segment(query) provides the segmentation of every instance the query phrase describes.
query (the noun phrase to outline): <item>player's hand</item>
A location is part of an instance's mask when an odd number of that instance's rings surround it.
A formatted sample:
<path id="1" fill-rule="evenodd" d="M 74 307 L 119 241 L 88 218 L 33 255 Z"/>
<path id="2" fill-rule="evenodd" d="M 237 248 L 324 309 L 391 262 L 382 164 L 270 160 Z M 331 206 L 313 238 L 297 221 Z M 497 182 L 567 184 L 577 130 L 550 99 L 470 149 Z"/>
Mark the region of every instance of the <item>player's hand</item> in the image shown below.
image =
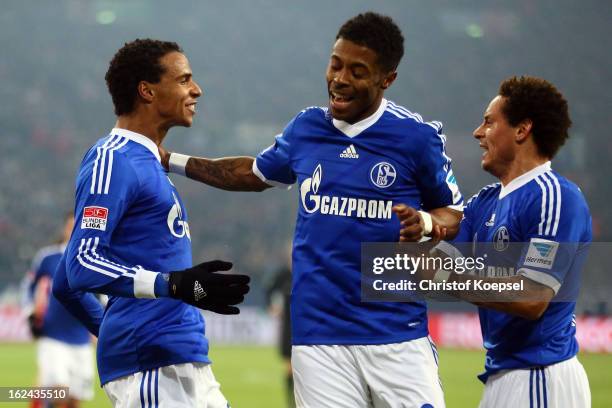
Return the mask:
<path id="1" fill-rule="evenodd" d="M 440 227 L 442 226 L 436 224 L 433 227 L 431 235 L 431 240 L 430 242 L 435 245 L 441 241 L 446 239 L 447 233 L 447 227 Z"/>
<path id="2" fill-rule="evenodd" d="M 42 322 L 36 317 L 34 313 L 33 313 L 29 315 L 27 320 L 30 331 L 31 334 L 34 339 L 37 339 L 42 336 Z"/>
<path id="3" fill-rule="evenodd" d="M 169 282 L 170 296 L 202 309 L 209 310 L 221 314 L 239 314 L 239 308 L 235 306 L 243 302 L 244 296 L 249 290 L 249 276 L 236 274 L 222 274 L 217 272 L 230 270 L 233 263 L 217 260 L 204 262 L 182 271 L 177 271 L 169 273 Z"/>
<path id="4" fill-rule="evenodd" d="M 418 211 L 412 207 L 402 204 L 397 204 L 392 209 L 397 215 L 401 225 L 399 242 L 418 242 L 423 237 L 424 225 L 423 219 Z"/>
<path id="5" fill-rule="evenodd" d="M 160 145 L 159 144 L 158 148 L 161 160 L 161 163 L 163 167 L 167 170 L 169 170 L 169 164 L 170 152 L 168 151 Z"/>

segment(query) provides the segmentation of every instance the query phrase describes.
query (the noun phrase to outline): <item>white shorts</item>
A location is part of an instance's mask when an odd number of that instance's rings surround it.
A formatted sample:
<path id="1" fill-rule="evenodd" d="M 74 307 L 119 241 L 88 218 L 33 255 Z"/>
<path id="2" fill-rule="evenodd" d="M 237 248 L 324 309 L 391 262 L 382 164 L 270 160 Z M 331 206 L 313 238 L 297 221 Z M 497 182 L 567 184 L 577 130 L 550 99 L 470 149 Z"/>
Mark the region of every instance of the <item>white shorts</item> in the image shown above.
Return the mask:
<path id="1" fill-rule="evenodd" d="M 213 374 L 210 364 L 196 363 L 185 363 L 162 367 L 132 374 L 106 383 L 103 387 L 114 408 L 154 408 L 161 407 L 184 408 L 226 408 L 231 407 L 220 390 L 220 386 Z"/>
<path id="2" fill-rule="evenodd" d="M 425 337 L 401 343 L 381 345 L 336 345 L 292 346 L 292 361 L 296 407 L 301 408 L 397 408 L 412 407 L 441 408 L 445 407 L 443 392 L 438 374 L 437 353 L 435 346 L 428 337 Z"/>
<path id="3" fill-rule="evenodd" d="M 46 387 L 61 386 L 65 386 L 69 387 L 69 397 L 78 400 L 92 400 L 94 395 L 93 389 L 94 373 L 94 356 L 92 344 L 78 345 L 74 345 L 50 338 L 46 337 L 42 337 L 37 342 L 37 358 L 39 374 L 39 386 Z"/>
<path id="4" fill-rule="evenodd" d="M 491 376 L 487 381 L 479 408 L 512 408 L 519 407 L 542 408 L 591 408 L 591 396 L 587 377 L 583 367 L 575 356 L 568 360 L 549 366 L 526 369 L 506 370 Z"/>

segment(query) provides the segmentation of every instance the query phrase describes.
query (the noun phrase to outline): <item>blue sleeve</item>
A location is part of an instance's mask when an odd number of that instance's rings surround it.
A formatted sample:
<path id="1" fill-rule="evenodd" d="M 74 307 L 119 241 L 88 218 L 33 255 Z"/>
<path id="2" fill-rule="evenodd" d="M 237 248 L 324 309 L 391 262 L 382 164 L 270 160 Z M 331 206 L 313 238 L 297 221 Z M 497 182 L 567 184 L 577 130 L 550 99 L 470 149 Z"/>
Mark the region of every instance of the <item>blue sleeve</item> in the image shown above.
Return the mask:
<path id="1" fill-rule="evenodd" d="M 46 276 L 52 277 L 54 271 L 49 268 L 51 268 L 52 260 L 50 256 L 45 256 L 40 263 L 35 271 L 35 281 L 36 281 L 41 278 L 41 277 Z"/>
<path id="2" fill-rule="evenodd" d="M 459 226 L 459 231 L 456 237 L 451 241 L 454 243 L 469 243 L 473 241 L 473 237 L 474 235 L 472 226 L 473 222 L 472 220 L 473 208 L 473 201 L 471 201 L 463 208 L 463 216 Z"/>
<path id="3" fill-rule="evenodd" d="M 458 210 L 462 210 L 463 199 L 451 167 L 451 159 L 445 152 L 446 137 L 441 133 L 442 129 L 442 125 L 437 122 L 433 122 L 437 125 L 429 125 L 424 138 L 420 164 L 418 171 L 417 181 L 422 195 L 423 207 L 426 210 L 450 206 L 450 207 Z"/>
<path id="4" fill-rule="evenodd" d="M 48 268 L 45 267 L 45 261 L 48 260 L 48 253 L 43 249 L 38 251 L 33 260 L 31 265 L 32 277 L 28 289 L 28 294 L 30 301 L 33 301 L 36 288 L 41 277 L 46 275 L 49 276 L 49 272 L 45 272 Z"/>
<path id="5" fill-rule="evenodd" d="M 66 255 L 64 254 L 60 260 L 54 275 L 52 290 L 53 294 L 73 316 L 75 316 L 88 330 L 92 334 L 97 337 L 99 332 L 99 328 L 102 321 L 104 311 L 101 305 L 93 294 L 71 289 L 68 283 L 66 272 Z"/>
<path id="6" fill-rule="evenodd" d="M 296 180 L 296 176 L 291 166 L 292 133 L 297 118 L 294 118 L 286 127 L 283 132 L 275 137 L 275 143 L 260 153 L 256 158 L 253 165 L 253 172 L 263 181 L 271 185 L 284 188 L 289 188 Z"/>
<path id="7" fill-rule="evenodd" d="M 463 216 L 459 228 L 459 232 L 452 241 L 443 241 L 439 243 L 437 248 L 441 251 L 452 257 L 463 256 L 461 257 L 473 256 L 472 252 L 473 230 L 473 216 L 476 194 L 463 209 Z"/>
<path id="8" fill-rule="evenodd" d="M 81 166 L 77 180 L 74 229 L 66 251 L 67 278 L 71 288 L 78 290 L 91 291 L 114 296 L 151 298 L 155 297 L 154 285 L 159 273 L 136 266 L 126 264 L 113 256 L 111 249 L 113 234 L 130 208 L 138 197 L 140 186 L 138 176 L 128 158 L 121 154 L 116 153 L 105 161 L 98 159 L 102 156 L 93 148 L 85 158 Z M 102 154 L 113 155 L 112 149 Z"/>
<path id="9" fill-rule="evenodd" d="M 565 284 L 575 293 L 579 284 L 579 274 L 586 259 L 588 248 L 592 238 L 591 223 L 591 218 L 587 204 L 579 190 L 565 184 L 560 185 L 560 181 L 554 174 L 546 173 L 536 179 L 541 191 L 534 195 L 534 199 L 527 203 L 522 215 L 520 222 L 523 229 L 522 234 L 525 247 L 521 258 L 517 266 L 521 274 L 558 292 L 561 286 Z"/>

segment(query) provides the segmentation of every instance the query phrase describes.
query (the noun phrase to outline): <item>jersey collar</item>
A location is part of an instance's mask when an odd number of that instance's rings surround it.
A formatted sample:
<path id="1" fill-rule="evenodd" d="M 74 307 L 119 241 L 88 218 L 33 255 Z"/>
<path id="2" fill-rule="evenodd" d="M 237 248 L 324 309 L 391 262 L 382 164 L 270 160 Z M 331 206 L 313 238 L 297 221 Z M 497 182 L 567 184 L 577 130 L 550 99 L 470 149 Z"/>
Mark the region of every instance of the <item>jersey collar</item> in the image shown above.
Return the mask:
<path id="1" fill-rule="evenodd" d="M 354 124 L 350 124 L 344 121 L 333 119 L 332 122 L 334 126 L 348 137 L 352 138 L 358 135 L 364 131 L 378 121 L 385 111 L 387 106 L 387 100 L 383 98 L 379 107 L 372 115 Z"/>
<path id="2" fill-rule="evenodd" d="M 161 162 L 161 158 L 156 144 L 149 138 L 143 135 L 126 129 L 118 128 L 112 128 L 111 134 L 115 135 L 119 135 L 142 145 L 152 152 L 159 162 Z"/>
<path id="3" fill-rule="evenodd" d="M 501 199 L 534 179 L 540 175 L 546 172 L 551 170 L 551 163 L 552 162 L 548 161 L 538 166 L 516 178 L 511 181 L 511 182 L 504 186 L 502 185 L 499 195 L 499 199 Z"/>

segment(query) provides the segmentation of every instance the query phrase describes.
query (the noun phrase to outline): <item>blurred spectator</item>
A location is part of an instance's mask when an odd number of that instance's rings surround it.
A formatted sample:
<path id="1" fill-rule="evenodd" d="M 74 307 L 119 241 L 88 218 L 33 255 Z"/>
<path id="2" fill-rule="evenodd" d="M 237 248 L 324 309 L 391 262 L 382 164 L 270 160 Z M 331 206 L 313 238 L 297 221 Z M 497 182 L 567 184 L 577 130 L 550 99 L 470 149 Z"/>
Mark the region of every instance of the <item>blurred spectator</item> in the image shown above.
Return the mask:
<path id="1" fill-rule="evenodd" d="M 42 248 L 35 258 L 32 266 L 33 276 L 31 288 L 33 308 L 28 320 L 32 335 L 37 341 L 38 385 L 42 387 L 68 387 L 68 398 L 64 401 L 60 401 L 44 405 L 59 408 L 79 408 L 81 400 L 89 400 L 93 399 L 94 357 L 90 335 L 87 329 L 68 312 L 51 293 L 52 282 L 55 271 L 69 239 L 74 225 L 74 218 L 71 212 L 66 218 L 61 233 L 61 239 L 57 244 Z M 42 406 L 43 401 L 33 401 L 33 407 Z"/>
<path id="2" fill-rule="evenodd" d="M 290 299 L 292 282 L 291 265 L 291 242 L 287 246 L 286 260 L 287 262 L 276 271 L 266 291 L 266 296 L 269 313 L 280 321 L 279 331 L 278 348 L 284 364 L 284 370 L 288 408 L 295 407 L 293 380 L 291 361 L 291 330 Z"/>

